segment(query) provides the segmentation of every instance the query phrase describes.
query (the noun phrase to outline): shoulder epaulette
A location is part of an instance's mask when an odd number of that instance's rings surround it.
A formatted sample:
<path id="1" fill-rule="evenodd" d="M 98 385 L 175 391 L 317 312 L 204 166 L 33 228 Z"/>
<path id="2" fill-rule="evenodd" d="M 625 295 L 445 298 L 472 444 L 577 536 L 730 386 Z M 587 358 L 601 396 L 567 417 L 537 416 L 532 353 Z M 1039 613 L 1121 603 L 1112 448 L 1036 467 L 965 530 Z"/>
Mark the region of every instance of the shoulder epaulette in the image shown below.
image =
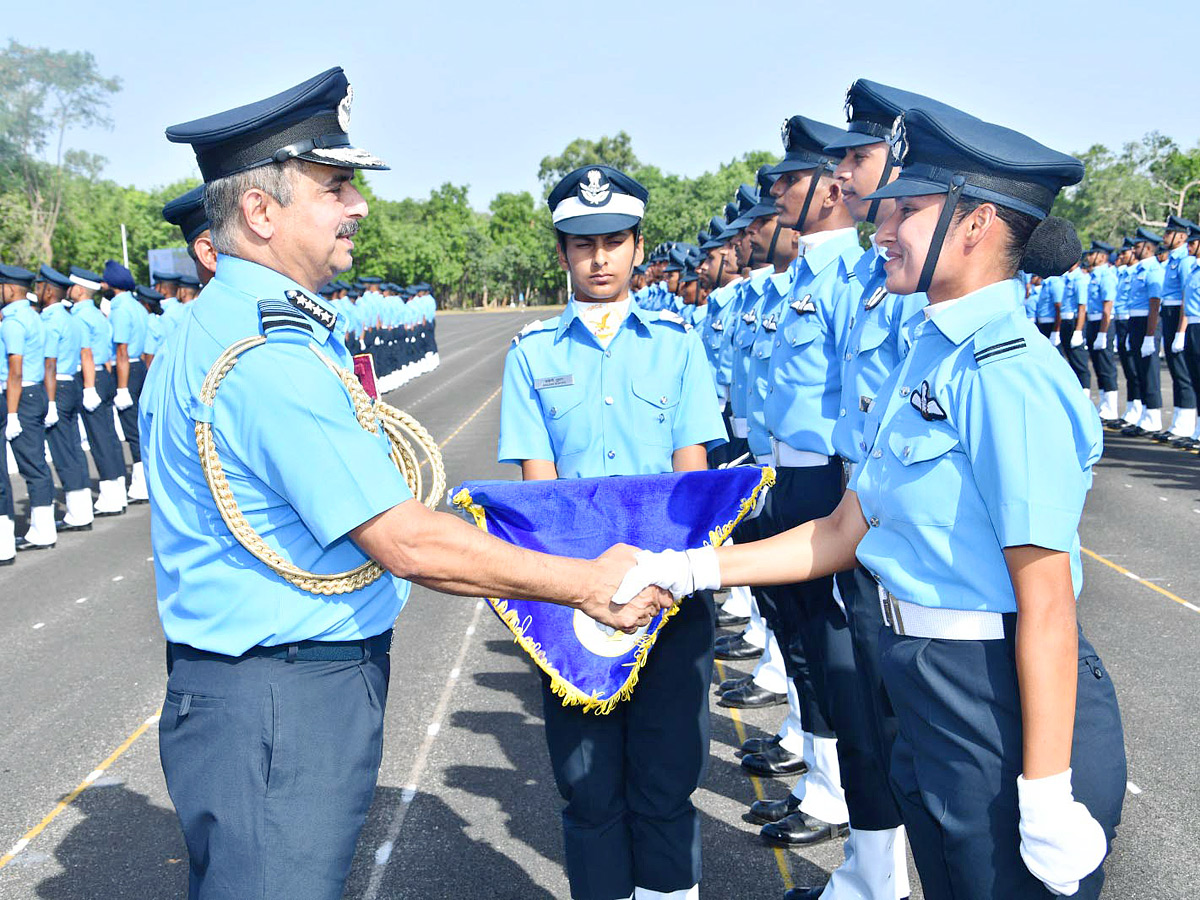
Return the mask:
<path id="1" fill-rule="evenodd" d="M 258 311 L 261 330 L 264 336 L 275 337 L 285 332 L 310 338 L 314 334 L 311 320 L 291 304 L 285 301 L 268 299 L 258 301 Z"/>
<path id="2" fill-rule="evenodd" d="M 532 334 L 557 327 L 557 317 L 545 320 L 535 320 L 529 323 L 516 335 L 512 339 L 511 346 L 515 346 L 519 344 L 522 339 Z"/>
<path id="3" fill-rule="evenodd" d="M 981 366 L 1004 359 L 1025 354 L 1029 349 L 1027 338 L 1021 334 L 1019 328 L 1015 327 L 1011 317 L 1003 317 L 981 328 L 976 334 L 974 341 L 974 358 L 977 364 Z"/>
<path id="4" fill-rule="evenodd" d="M 692 326 L 687 323 L 680 315 L 669 309 L 659 311 L 658 320 L 672 323 L 680 326 L 687 330 L 691 330 Z"/>

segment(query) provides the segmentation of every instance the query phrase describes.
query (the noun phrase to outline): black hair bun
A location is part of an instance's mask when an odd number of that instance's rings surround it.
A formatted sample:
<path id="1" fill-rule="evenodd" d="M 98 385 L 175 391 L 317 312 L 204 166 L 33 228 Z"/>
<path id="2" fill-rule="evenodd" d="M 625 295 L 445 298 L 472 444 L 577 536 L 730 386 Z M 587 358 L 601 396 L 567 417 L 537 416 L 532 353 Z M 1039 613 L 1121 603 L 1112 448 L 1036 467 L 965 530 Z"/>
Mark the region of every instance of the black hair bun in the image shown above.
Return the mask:
<path id="1" fill-rule="evenodd" d="M 1056 216 L 1048 216 L 1039 223 L 1032 232 L 1023 252 L 1020 269 L 1028 274 L 1045 278 L 1063 274 L 1081 260 L 1082 246 L 1073 224 L 1067 220 Z"/>

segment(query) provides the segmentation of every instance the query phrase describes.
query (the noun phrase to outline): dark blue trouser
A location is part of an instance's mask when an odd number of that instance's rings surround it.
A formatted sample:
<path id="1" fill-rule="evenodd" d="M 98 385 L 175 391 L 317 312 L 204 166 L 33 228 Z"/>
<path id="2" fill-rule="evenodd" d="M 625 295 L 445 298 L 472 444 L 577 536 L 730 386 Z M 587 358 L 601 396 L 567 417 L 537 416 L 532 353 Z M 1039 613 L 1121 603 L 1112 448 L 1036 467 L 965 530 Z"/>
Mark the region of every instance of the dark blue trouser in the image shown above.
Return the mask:
<path id="1" fill-rule="evenodd" d="M 341 900 L 358 837 L 373 797 L 382 751 L 383 717 L 389 677 L 389 658 L 386 653 L 348 662 L 296 661 L 257 657 L 226 658 L 171 644 L 166 696 L 159 725 L 160 755 L 168 790 L 177 811 L 189 853 L 189 900 Z"/>
<path id="2" fill-rule="evenodd" d="M 45 428 L 44 424 L 48 406 L 44 384 L 38 383 L 22 388 L 17 412 L 22 430 L 19 436 L 10 442 L 18 468 L 27 485 L 30 508 L 53 505 L 54 493 L 51 472 L 45 458 Z"/>
<path id="3" fill-rule="evenodd" d="M 1090 388 L 1090 374 L 1086 336 L 1084 345 L 1079 347 L 1071 347 L 1070 342 L 1076 330 L 1075 317 L 1068 318 L 1064 316 L 1061 324 L 1060 333 L 1061 342 L 1060 349 L 1082 388 Z"/>
<path id="4" fill-rule="evenodd" d="M 707 701 L 712 679 L 715 618 L 711 594 L 698 594 L 684 600 L 679 612 L 665 625 L 641 672 L 632 697 L 604 716 L 565 706 L 542 677 L 547 743 L 555 780 L 566 805 L 562 814 L 567 875 L 573 900 L 615 900 L 631 896 L 635 886 L 662 892 L 689 889 L 701 880 L 700 817 L 690 799 L 703 777 L 709 757 L 710 715 Z"/>
<path id="5" fill-rule="evenodd" d="M 7 414 L 0 416 L 0 517 L 14 518 L 15 516 L 12 488 L 8 472 L 7 459 L 7 443 L 6 438 Z"/>
<path id="6" fill-rule="evenodd" d="M 90 450 L 101 482 L 125 477 L 124 453 L 115 429 L 113 400 L 115 393 L 115 377 L 108 370 L 101 368 L 95 372 L 95 388 L 101 399 L 101 403 L 94 411 L 83 410 L 83 419 Z M 83 383 L 81 374 L 77 378 L 82 396 Z"/>
<path id="7" fill-rule="evenodd" d="M 1145 357 L 1141 356 L 1141 346 L 1147 334 L 1148 315 L 1130 316 L 1129 323 L 1128 340 L 1130 351 L 1137 369 L 1142 401 L 1146 409 L 1154 410 L 1162 407 L 1160 364 L 1157 352 Z"/>
<path id="8" fill-rule="evenodd" d="M 58 423 L 46 431 L 46 438 L 60 483 L 66 492 L 81 490 L 89 486 L 87 464 L 82 448 L 79 429 L 79 416 L 81 408 L 81 390 L 76 379 L 58 381 L 56 387 L 56 404 L 60 417 Z"/>
<path id="9" fill-rule="evenodd" d="M 1183 353 L 1176 354 L 1171 348 L 1173 340 L 1178 330 L 1183 310 L 1182 306 L 1170 306 L 1162 305 L 1160 312 L 1163 345 L 1168 369 L 1172 379 L 1173 397 L 1173 406 L 1182 409 L 1192 409 L 1196 407 L 1196 392 Z"/>
<path id="10" fill-rule="evenodd" d="M 146 375 L 146 367 L 140 359 L 131 359 L 129 365 L 128 388 L 134 402 L 132 406 L 117 412 L 125 440 L 129 447 L 132 462 L 136 463 L 141 461 L 140 442 L 138 426 L 138 412 L 140 396 Z"/>
<path id="11" fill-rule="evenodd" d="M 1200 322 L 1191 322 L 1187 325 L 1185 347 L 1183 356 L 1194 385 L 1200 385 Z"/>
<path id="12" fill-rule="evenodd" d="M 1040 900 L 1054 896 L 1028 871 L 1019 854 L 1017 779 L 1022 770 L 1022 720 L 1015 659 L 1015 616 L 1006 616 L 1006 637 L 1000 641 L 938 640 L 897 636 L 889 627 L 881 630 L 883 676 L 899 723 L 899 735 L 893 750 L 891 775 L 926 900 Z M 1104 827 L 1110 846 L 1120 819 L 1126 784 L 1126 763 L 1121 722 L 1115 692 L 1106 670 L 1081 631 L 1072 760 L 1074 795 Z M 1080 883 L 1077 900 L 1096 900 L 1105 878 L 1100 868 Z"/>
<path id="13" fill-rule="evenodd" d="M 1104 392 L 1116 391 L 1118 387 L 1115 361 L 1113 356 L 1114 348 L 1111 340 L 1104 350 L 1092 350 L 1103 320 L 1088 320 L 1086 328 L 1086 348 L 1091 361 L 1092 367 L 1095 372 L 1099 391 Z"/>
<path id="14" fill-rule="evenodd" d="M 1135 350 L 1129 346 L 1130 327 L 1128 319 L 1116 319 L 1113 323 L 1116 336 L 1116 351 L 1125 377 L 1127 390 L 1127 402 L 1131 402 L 1141 399 L 1141 385 Z"/>

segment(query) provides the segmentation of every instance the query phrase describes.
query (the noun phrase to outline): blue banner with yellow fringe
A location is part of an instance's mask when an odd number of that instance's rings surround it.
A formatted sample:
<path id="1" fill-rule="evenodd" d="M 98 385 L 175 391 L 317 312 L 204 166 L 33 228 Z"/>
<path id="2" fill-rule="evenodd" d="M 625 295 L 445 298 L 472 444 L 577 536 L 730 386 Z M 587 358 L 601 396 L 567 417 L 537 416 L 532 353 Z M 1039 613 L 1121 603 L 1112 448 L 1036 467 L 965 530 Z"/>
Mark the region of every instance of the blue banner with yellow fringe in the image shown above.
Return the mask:
<path id="1" fill-rule="evenodd" d="M 749 466 L 721 470 L 653 475 L 523 482 L 493 481 L 465 482 L 452 492 L 453 503 L 489 533 L 519 547 L 575 558 L 595 558 L 615 543 L 626 543 L 645 550 L 684 549 L 721 545 L 774 482 L 774 470 Z M 551 679 L 553 689 L 565 704 L 604 715 L 631 695 L 658 634 L 679 607 L 658 614 L 649 625 L 631 635 L 613 632 L 576 610 L 554 604 L 489 597 L 491 608 L 513 633 L 517 642 Z"/>

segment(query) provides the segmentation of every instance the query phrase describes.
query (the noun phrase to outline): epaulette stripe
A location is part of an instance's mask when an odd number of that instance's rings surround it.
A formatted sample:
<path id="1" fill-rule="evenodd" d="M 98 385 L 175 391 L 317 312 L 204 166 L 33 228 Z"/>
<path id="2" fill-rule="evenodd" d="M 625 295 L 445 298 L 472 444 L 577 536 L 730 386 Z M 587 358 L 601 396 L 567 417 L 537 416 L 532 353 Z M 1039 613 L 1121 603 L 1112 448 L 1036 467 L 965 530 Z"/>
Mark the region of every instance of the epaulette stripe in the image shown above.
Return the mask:
<path id="1" fill-rule="evenodd" d="M 261 324 L 264 331 L 276 327 L 289 327 L 301 329 L 312 333 L 312 328 L 309 323 L 289 318 L 285 319 L 281 318 L 262 318 Z"/>
<path id="2" fill-rule="evenodd" d="M 1024 338 L 1019 338 L 1014 340 L 1000 344 L 995 345 L 975 353 L 974 357 L 977 362 L 999 355 L 1017 350 L 1023 349 L 1027 346 Z"/>

